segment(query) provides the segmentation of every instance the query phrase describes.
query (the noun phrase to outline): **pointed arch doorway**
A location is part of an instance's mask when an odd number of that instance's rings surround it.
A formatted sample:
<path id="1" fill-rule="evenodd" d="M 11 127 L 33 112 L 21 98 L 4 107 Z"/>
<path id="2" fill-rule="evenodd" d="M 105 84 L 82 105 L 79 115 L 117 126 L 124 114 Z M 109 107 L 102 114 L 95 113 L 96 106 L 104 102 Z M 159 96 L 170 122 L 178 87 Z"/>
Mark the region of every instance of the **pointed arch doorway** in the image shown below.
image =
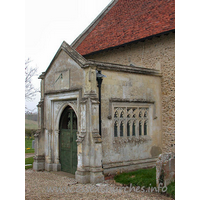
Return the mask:
<path id="1" fill-rule="evenodd" d="M 63 111 L 61 116 L 59 126 L 60 132 L 59 141 L 60 139 L 59 145 L 60 143 L 59 150 L 60 159 L 61 167 L 61 171 L 64 171 L 70 173 L 75 174 L 75 173 L 77 169 L 77 142 L 76 144 L 77 137 L 76 132 L 77 134 L 77 118 L 76 114 L 72 108 L 73 107 L 67 106 Z"/>

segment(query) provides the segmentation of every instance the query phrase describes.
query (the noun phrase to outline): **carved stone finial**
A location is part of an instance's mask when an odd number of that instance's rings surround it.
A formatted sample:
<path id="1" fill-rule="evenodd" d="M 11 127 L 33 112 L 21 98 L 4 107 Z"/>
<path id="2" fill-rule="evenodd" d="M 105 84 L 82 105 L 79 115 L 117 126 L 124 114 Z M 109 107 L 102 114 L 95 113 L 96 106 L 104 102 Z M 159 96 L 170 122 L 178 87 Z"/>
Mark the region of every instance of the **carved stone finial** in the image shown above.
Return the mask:
<path id="1" fill-rule="evenodd" d="M 41 131 L 41 129 L 39 129 L 35 132 L 34 137 L 36 138 L 40 135 Z"/>

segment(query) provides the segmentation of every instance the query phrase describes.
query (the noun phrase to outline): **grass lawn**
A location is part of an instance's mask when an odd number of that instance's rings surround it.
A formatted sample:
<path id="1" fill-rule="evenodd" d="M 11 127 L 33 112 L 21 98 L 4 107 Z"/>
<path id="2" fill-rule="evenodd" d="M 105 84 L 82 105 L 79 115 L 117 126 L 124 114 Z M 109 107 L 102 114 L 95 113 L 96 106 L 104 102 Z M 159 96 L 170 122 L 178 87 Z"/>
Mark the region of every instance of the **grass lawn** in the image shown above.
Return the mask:
<path id="1" fill-rule="evenodd" d="M 37 129 L 38 128 L 38 124 L 37 121 L 29 120 L 30 119 L 25 119 L 25 128 L 27 129 L 31 129 L 29 130 L 33 129 Z M 34 139 L 25 139 L 25 153 L 34 153 L 34 149 L 32 149 L 32 140 Z M 31 148 L 29 149 L 26 148 Z"/>
<path id="2" fill-rule="evenodd" d="M 165 192 L 173 198 L 175 198 L 175 182 L 171 182 L 167 187 L 167 192 Z"/>
<path id="3" fill-rule="evenodd" d="M 25 128 L 28 129 L 38 129 L 38 122 L 36 121 L 31 120 L 27 119 L 25 119 Z"/>
<path id="4" fill-rule="evenodd" d="M 117 175 L 114 177 L 115 181 L 123 184 L 129 186 L 132 184 L 132 186 L 138 186 L 147 188 L 150 187 L 156 187 L 156 168 L 154 167 L 155 168 L 141 169 L 135 171 L 124 173 Z M 173 182 L 167 186 L 167 191 L 166 193 L 173 198 L 175 198 L 175 182 Z"/>
<path id="5" fill-rule="evenodd" d="M 147 187 L 151 186 L 152 187 L 156 187 L 156 168 L 151 168 L 147 169 L 141 169 L 131 172 L 124 173 L 117 175 L 114 177 L 115 181 L 129 186 L 132 183 L 133 186 L 143 186 Z"/>
<path id="6" fill-rule="evenodd" d="M 33 164 L 34 160 L 33 157 L 28 157 L 30 158 L 25 158 L 25 165 L 28 164 Z M 33 167 L 32 165 L 28 166 L 25 166 L 25 169 L 29 169 Z"/>
<path id="7" fill-rule="evenodd" d="M 34 153 L 34 149 L 32 149 L 32 140 L 31 139 L 29 140 L 30 139 L 25 139 L 25 153 Z M 26 149 L 29 148 L 31 149 Z"/>
<path id="8" fill-rule="evenodd" d="M 34 153 L 35 152 L 34 149 L 25 149 L 25 153 Z"/>

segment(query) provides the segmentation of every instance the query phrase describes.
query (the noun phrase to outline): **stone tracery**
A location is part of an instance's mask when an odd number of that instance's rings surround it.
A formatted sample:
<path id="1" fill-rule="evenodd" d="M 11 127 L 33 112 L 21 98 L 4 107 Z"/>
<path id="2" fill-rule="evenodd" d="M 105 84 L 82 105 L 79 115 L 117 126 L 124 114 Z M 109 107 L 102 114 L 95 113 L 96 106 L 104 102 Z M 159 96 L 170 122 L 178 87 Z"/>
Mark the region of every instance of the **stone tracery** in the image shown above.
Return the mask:
<path id="1" fill-rule="evenodd" d="M 132 136 L 136 136 L 147 135 L 148 133 L 148 122 L 149 108 L 147 107 L 114 107 L 114 137 Z"/>

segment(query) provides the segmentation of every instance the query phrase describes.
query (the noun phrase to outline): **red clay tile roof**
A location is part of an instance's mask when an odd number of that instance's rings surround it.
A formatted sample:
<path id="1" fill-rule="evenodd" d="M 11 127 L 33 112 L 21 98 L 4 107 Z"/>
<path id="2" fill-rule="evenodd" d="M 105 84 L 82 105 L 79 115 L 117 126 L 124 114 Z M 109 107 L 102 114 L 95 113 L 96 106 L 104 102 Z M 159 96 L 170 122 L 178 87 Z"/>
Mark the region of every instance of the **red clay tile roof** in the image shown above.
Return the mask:
<path id="1" fill-rule="evenodd" d="M 176 29 L 175 28 L 175 0 L 119 0 L 99 22 L 80 44 L 76 49 L 81 55 L 86 55 L 90 53 L 121 45 L 127 43 L 134 41 L 164 32 Z"/>

